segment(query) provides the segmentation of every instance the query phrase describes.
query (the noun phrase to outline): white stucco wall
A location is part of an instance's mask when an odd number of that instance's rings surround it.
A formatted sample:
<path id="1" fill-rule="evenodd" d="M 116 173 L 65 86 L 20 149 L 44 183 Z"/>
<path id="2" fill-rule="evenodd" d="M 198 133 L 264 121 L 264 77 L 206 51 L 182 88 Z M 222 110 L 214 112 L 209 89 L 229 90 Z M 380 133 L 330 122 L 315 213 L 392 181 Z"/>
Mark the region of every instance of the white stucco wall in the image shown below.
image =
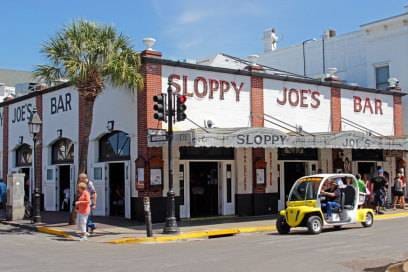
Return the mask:
<path id="1" fill-rule="evenodd" d="M 114 130 L 122 131 L 128 134 L 131 140 L 130 145 L 131 152 L 130 169 L 130 178 L 132 189 L 132 196 L 136 195 L 134 180 L 135 180 L 134 163 L 137 157 L 137 102 L 136 91 L 133 93 L 130 89 L 122 88 L 116 88 L 109 85 L 106 85 L 102 93 L 97 98 L 95 102 L 93 114 L 93 122 L 90 136 L 89 155 L 89 173 L 92 173 L 92 168 L 98 161 L 98 140 L 104 135 L 109 132 L 107 128 L 108 121 L 114 121 Z"/>
<path id="2" fill-rule="evenodd" d="M 250 78 L 246 76 L 197 70 L 170 66 L 162 66 L 162 91 L 167 90 L 167 84 L 169 76 L 174 75 L 178 75 L 180 79 L 173 78 L 174 83 L 180 86 L 180 93 L 182 94 L 184 89 L 188 93 L 193 93 L 192 97 L 188 97 L 186 102 L 188 118 L 195 122 L 200 126 L 204 126 L 205 120 L 210 120 L 214 123 L 215 127 L 222 127 L 226 128 L 233 127 L 246 127 L 250 126 Z M 204 84 L 208 84 L 205 97 L 199 98 L 194 91 L 194 81 L 197 77 L 201 77 L 206 80 L 199 81 L 198 86 L 198 92 L 204 92 Z M 185 130 L 198 127 L 187 120 L 175 124 L 175 130 Z M 213 85 L 219 84 L 218 88 L 213 93 L 213 97 L 210 99 L 210 79 L 218 82 Z M 225 82 L 223 86 L 228 90 L 224 92 L 224 96 L 222 100 L 220 88 L 222 79 Z M 186 76 L 186 85 L 187 89 L 184 88 L 183 80 L 183 76 Z M 239 94 L 234 90 L 241 88 Z"/>
<path id="3" fill-rule="evenodd" d="M 300 125 L 306 132 L 326 132 L 330 131 L 330 88 L 323 86 L 288 82 L 269 79 L 264 79 L 264 110 L 265 114 L 269 115 L 293 126 Z M 270 127 L 281 130 L 283 129 L 269 122 L 265 121 L 265 127 Z M 268 115 L 264 117 L 268 120 Z M 294 89 L 296 91 L 290 91 Z"/>
<path id="4" fill-rule="evenodd" d="M 381 134 L 389 136 L 394 134 L 393 102 L 393 96 L 388 95 L 373 93 L 352 91 L 343 89 L 341 97 L 341 112 L 343 118 L 350 120 L 359 125 L 370 129 Z M 357 129 L 345 123 L 347 122 L 342 122 L 342 130 L 346 131 L 351 130 L 355 130 Z M 376 101 L 382 105 L 378 104 L 378 107 L 376 111 Z M 357 99 L 362 102 L 354 102 Z"/>
<path id="5" fill-rule="evenodd" d="M 35 98 L 31 98 L 15 103 L 9 105 L 9 151 L 8 170 L 9 174 L 15 166 L 15 150 L 20 144 L 20 137 L 23 137 L 23 143 L 29 144 L 32 148 L 33 144 L 32 141 L 32 137 L 29 133 L 28 122 L 32 111 L 36 105 Z"/>
<path id="6" fill-rule="evenodd" d="M 59 139 L 58 130 L 62 130 L 62 137 L 70 139 L 74 145 L 74 157 L 75 163 L 77 166 L 78 156 L 78 93 L 74 87 L 68 87 L 57 91 L 48 93 L 43 95 L 43 121 L 44 119 L 43 128 L 43 166 L 51 165 L 51 145 Z"/>

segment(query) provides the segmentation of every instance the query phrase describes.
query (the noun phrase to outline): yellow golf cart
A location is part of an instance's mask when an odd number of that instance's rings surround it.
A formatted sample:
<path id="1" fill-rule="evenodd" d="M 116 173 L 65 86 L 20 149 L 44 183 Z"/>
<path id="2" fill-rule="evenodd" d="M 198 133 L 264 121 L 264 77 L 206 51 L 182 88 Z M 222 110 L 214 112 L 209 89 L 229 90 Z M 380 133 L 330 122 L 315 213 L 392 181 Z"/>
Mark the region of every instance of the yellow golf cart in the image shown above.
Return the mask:
<path id="1" fill-rule="evenodd" d="M 332 226 L 336 228 L 349 224 L 360 223 L 365 227 L 372 227 L 374 220 L 374 213 L 372 209 L 363 208 L 359 208 L 359 204 L 364 197 L 359 191 L 356 178 L 350 174 L 317 174 L 319 175 L 306 176 L 299 179 L 295 182 L 291 189 L 287 203 L 287 208 L 279 212 L 276 224 L 276 228 L 280 234 L 286 234 L 290 232 L 291 228 L 300 227 L 306 227 L 311 234 L 319 234 L 322 230 L 324 226 Z M 329 201 L 327 192 L 335 182 L 338 189 L 337 194 L 337 203 L 335 208 L 331 209 L 331 216 L 327 216 L 327 201 Z"/>

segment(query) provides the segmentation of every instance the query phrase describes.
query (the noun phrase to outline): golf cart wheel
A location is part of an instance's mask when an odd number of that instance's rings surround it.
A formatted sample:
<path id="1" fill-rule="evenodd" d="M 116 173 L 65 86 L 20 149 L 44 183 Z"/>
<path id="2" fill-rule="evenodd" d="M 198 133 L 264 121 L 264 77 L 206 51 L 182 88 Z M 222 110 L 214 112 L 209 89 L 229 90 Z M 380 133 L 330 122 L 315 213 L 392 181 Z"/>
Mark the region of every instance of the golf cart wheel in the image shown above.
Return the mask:
<path id="1" fill-rule="evenodd" d="M 374 217 L 372 213 L 371 212 L 367 212 L 365 221 L 363 223 L 362 221 L 362 226 L 365 227 L 371 227 L 373 225 L 374 221 Z"/>
<path id="2" fill-rule="evenodd" d="M 288 225 L 284 216 L 279 215 L 276 222 L 276 227 L 279 234 L 288 234 L 290 231 L 290 226 Z"/>
<path id="3" fill-rule="evenodd" d="M 318 216 L 312 216 L 308 218 L 307 223 L 308 232 L 311 234 L 317 234 L 321 233 L 323 226 L 322 219 Z"/>

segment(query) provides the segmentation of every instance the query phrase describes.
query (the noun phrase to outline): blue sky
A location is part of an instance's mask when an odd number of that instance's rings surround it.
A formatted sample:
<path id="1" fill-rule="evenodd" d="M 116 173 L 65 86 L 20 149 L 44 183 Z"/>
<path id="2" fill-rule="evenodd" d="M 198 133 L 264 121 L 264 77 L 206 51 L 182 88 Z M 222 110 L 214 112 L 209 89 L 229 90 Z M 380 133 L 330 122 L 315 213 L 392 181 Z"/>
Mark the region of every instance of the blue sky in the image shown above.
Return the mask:
<path id="1" fill-rule="evenodd" d="M 279 47 L 284 47 L 310 38 L 317 37 L 327 28 L 334 28 L 340 33 L 357 30 L 360 24 L 405 12 L 404 5 L 408 4 L 408 0 L 339 0 L 335 1 L 321 0 L 205 0 L 198 1 L 176 0 L 169 1 L 161 0 L 117 0 L 113 1 L 101 0 L 3 0 L 1 4 L 0 20 L 0 67 L 17 69 L 30 70 L 36 65 L 45 62 L 39 52 L 41 44 L 64 25 L 77 18 L 81 18 L 114 25 L 122 32 L 130 36 L 136 49 L 143 50 L 141 39 L 150 36 L 157 39 L 156 49 L 162 51 L 165 58 L 176 59 L 194 59 L 206 57 L 219 52 L 223 52 L 238 56 L 246 56 L 263 50 L 261 37 L 264 29 L 275 27 L 280 37 Z"/>

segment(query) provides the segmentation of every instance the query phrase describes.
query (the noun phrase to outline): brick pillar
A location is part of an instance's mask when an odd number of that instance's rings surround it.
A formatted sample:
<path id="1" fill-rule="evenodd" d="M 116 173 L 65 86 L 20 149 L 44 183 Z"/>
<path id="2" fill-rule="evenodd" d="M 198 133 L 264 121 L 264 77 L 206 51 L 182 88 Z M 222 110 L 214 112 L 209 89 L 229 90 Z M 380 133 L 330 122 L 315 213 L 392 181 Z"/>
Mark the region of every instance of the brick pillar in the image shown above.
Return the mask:
<path id="1" fill-rule="evenodd" d="M 43 125 L 38 136 L 38 141 L 35 152 L 35 173 L 36 179 L 40 184 L 39 189 L 40 187 L 40 192 L 42 192 L 42 153 L 43 129 Z M 43 119 L 43 115 L 42 98 L 42 94 L 40 94 L 35 97 L 36 101 L 36 107 L 37 111 L 42 121 Z"/>
<path id="2" fill-rule="evenodd" d="M 154 106 L 153 96 L 162 93 L 162 75 L 161 73 L 162 69 L 161 64 L 155 63 L 149 63 L 148 58 L 161 58 L 161 53 L 156 51 L 148 50 L 142 51 L 142 60 L 143 64 L 142 68 L 142 72 L 144 79 L 144 86 L 143 90 L 137 93 L 138 97 L 138 156 L 146 161 L 145 173 L 144 177 L 145 177 L 144 191 L 149 191 L 151 195 L 160 196 L 162 188 L 150 188 L 150 172 L 149 162 L 156 158 L 162 159 L 162 148 L 149 148 L 147 134 L 149 128 L 161 128 L 161 123 L 153 118 L 153 104 Z"/>
<path id="3" fill-rule="evenodd" d="M 9 146 L 9 106 L 7 105 L 3 107 L 3 118 L 2 122 L 3 128 L 3 144 L 2 142 L 3 147 L 3 151 L 2 156 L 3 156 L 2 165 L 2 177 L 4 181 L 7 181 L 8 170 Z"/>
<path id="4" fill-rule="evenodd" d="M 403 113 L 402 98 L 400 95 L 394 94 L 393 99 L 393 108 L 394 128 L 394 136 L 401 137 L 404 135 L 404 130 Z"/>
<path id="5" fill-rule="evenodd" d="M 341 89 L 337 88 L 332 88 L 331 91 L 331 132 L 341 132 L 341 104 Z"/>
<path id="6" fill-rule="evenodd" d="M 264 127 L 264 109 L 263 78 L 258 76 L 251 75 L 251 102 L 250 106 L 251 116 L 251 127 Z M 262 67 L 258 66 L 248 66 L 247 69 L 252 72 L 262 71 Z"/>

